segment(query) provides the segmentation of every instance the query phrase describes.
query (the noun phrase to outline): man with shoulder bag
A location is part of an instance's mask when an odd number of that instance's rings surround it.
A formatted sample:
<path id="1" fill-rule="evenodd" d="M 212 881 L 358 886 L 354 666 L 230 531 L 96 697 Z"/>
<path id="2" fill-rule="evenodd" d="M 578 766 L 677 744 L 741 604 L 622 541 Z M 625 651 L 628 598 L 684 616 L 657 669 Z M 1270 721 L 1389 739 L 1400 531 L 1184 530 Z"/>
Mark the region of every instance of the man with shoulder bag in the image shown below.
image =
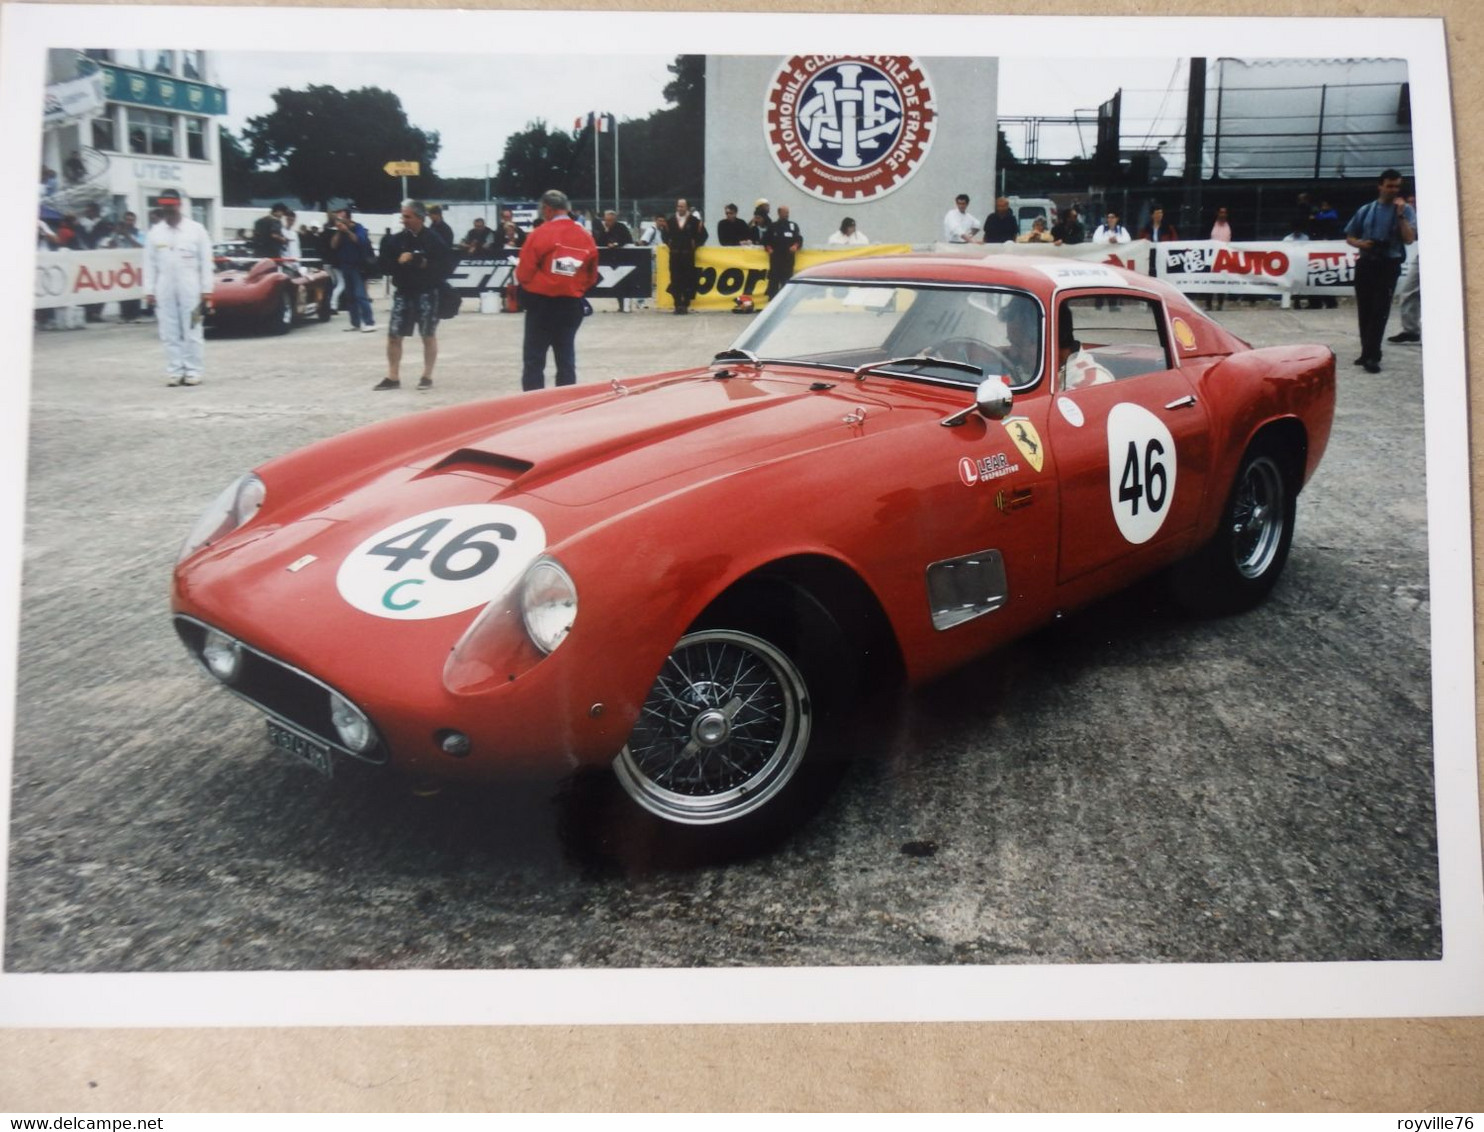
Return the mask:
<path id="1" fill-rule="evenodd" d="M 388 374 L 372 391 L 400 389 L 399 372 L 403 339 L 417 332 L 423 339 L 423 371 L 417 386 L 420 391 L 430 389 L 438 350 L 436 334 L 440 315 L 440 286 L 453 268 L 453 248 L 429 225 L 427 209 L 421 201 L 403 201 L 401 212 L 403 230 L 388 237 L 381 245 L 381 265 L 395 289 L 389 318 L 387 350 Z"/>

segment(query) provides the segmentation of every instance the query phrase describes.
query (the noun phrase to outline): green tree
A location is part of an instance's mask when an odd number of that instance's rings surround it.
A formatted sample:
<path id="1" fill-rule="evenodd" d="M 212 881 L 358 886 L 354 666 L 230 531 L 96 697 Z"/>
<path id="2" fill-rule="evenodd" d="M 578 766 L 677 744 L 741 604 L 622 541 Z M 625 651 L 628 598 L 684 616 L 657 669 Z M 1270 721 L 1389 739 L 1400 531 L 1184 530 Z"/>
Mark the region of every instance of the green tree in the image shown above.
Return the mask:
<path id="1" fill-rule="evenodd" d="M 394 211 L 400 195 L 400 180 L 386 175 L 383 166 L 390 161 L 419 161 L 422 177 L 434 177 L 433 163 L 441 146 L 438 132 L 422 130 L 410 123 L 396 94 L 372 86 L 345 92 L 332 87 L 312 85 L 301 91 L 282 88 L 273 94 L 275 109 L 267 115 L 250 119 L 244 132 L 254 162 L 280 166 L 287 186 L 309 206 L 324 208 L 335 198 L 351 198 L 362 210 Z"/>
<path id="2" fill-rule="evenodd" d="M 577 144 L 568 132 L 550 129 L 544 120 L 537 119 L 507 139 L 494 182 L 494 194 L 502 199 L 535 198 L 548 189 L 557 188 L 572 192 L 571 179 L 574 173 L 574 154 Z"/>
<path id="3" fill-rule="evenodd" d="M 249 152 L 231 131 L 224 126 L 219 126 L 219 149 L 221 156 L 223 194 L 224 204 L 231 206 L 243 206 L 249 204 L 253 195 L 253 184 L 256 165 Z"/>

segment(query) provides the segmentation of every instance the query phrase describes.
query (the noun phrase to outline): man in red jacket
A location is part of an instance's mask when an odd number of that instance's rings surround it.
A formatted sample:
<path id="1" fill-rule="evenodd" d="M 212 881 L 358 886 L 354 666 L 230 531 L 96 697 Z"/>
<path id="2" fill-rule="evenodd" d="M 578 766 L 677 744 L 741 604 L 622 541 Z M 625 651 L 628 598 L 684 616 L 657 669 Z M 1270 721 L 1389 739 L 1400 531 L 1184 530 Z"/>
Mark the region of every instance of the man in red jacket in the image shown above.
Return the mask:
<path id="1" fill-rule="evenodd" d="M 516 271 L 525 313 L 523 352 L 522 389 L 529 392 L 544 387 L 544 368 L 548 348 L 554 353 L 557 386 L 575 384 L 575 336 L 584 316 L 583 294 L 597 282 L 598 252 L 592 235 L 569 217 L 570 202 L 564 193 L 551 189 L 540 199 L 541 224 L 532 231 L 521 248 Z"/>

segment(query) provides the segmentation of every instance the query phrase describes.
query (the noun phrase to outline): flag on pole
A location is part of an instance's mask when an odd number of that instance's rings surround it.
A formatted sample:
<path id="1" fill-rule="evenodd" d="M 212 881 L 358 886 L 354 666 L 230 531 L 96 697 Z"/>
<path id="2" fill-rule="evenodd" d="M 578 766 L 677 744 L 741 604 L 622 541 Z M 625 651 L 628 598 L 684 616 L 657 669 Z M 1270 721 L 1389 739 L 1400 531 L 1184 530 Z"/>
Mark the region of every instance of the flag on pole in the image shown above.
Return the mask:
<path id="1" fill-rule="evenodd" d="M 614 122 L 614 116 L 610 114 L 601 112 L 589 112 L 588 114 L 577 117 L 574 121 L 573 134 L 580 134 L 589 128 L 596 126 L 598 133 L 609 133 Z"/>

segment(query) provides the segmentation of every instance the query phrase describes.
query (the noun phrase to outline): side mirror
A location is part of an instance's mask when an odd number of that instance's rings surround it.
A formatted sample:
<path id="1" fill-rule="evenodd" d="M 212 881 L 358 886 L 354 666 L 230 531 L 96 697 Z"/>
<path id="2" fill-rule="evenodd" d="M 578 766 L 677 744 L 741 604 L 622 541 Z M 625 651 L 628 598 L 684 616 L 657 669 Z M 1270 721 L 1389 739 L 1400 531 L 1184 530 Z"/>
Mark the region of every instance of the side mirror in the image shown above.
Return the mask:
<path id="1" fill-rule="evenodd" d="M 1007 379 L 999 375 L 992 375 L 984 378 L 976 388 L 974 404 L 954 413 L 939 422 L 943 427 L 953 427 L 964 423 L 974 411 L 989 420 L 1002 420 L 1010 414 L 1013 403 L 1013 396 Z"/>
<path id="2" fill-rule="evenodd" d="M 1013 395 L 1007 380 L 1002 376 L 995 375 L 985 377 L 976 389 L 975 398 L 975 409 L 984 417 L 991 420 L 1002 420 L 1010 414 L 1013 403 Z"/>

